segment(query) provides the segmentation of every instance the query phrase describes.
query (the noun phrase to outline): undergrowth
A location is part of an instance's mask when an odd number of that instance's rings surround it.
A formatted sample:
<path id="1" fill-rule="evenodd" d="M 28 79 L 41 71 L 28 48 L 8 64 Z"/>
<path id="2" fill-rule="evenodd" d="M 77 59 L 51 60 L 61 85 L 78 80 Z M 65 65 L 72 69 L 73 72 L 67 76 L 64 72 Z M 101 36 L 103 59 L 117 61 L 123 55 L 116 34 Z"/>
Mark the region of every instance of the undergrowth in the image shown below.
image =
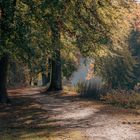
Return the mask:
<path id="1" fill-rule="evenodd" d="M 135 109 L 140 108 L 140 93 L 137 93 L 133 91 L 119 90 L 113 90 L 109 92 L 105 95 L 101 97 L 101 100 L 105 102 L 105 103 L 112 104 L 116 106 L 120 106 L 126 108 L 133 108 Z"/>

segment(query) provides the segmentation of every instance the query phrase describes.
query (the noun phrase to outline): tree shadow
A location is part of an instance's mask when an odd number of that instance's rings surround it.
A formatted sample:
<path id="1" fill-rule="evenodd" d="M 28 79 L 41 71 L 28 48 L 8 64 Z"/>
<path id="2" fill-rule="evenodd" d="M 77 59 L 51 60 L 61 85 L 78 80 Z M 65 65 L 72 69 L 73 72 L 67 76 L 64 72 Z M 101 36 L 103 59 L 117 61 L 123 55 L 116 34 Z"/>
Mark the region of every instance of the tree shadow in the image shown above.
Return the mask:
<path id="1" fill-rule="evenodd" d="M 59 135 L 63 136 L 67 133 L 71 131 L 79 131 L 92 128 L 104 128 L 104 125 L 108 125 L 108 120 L 111 120 L 113 116 L 117 115 L 117 113 L 121 110 L 119 109 L 113 113 L 112 112 L 117 109 L 107 105 L 103 105 L 98 102 L 92 100 L 80 98 L 76 96 L 61 96 L 61 94 L 50 94 L 40 93 L 40 90 L 30 89 L 32 90 L 19 89 L 9 93 L 11 97 L 12 103 L 11 105 L 0 105 L 0 139 L 4 140 L 8 140 L 31 139 L 29 138 L 35 139 L 36 137 L 43 138 L 54 137 Z M 124 109 L 120 112 L 123 114 Z"/>
<path id="2" fill-rule="evenodd" d="M 48 135 L 49 137 L 49 133 L 53 130 L 58 129 L 52 126 L 52 127 L 47 125 L 47 120 L 48 116 L 46 110 L 41 109 L 41 105 L 38 104 L 35 99 L 31 97 L 36 95 L 37 94 L 31 95 L 21 95 L 23 94 L 21 92 L 25 93 L 24 89 L 20 89 L 15 91 L 10 92 L 10 98 L 12 102 L 8 105 L 4 105 L 0 104 L 0 139 L 14 139 L 14 140 L 27 135 L 28 137 L 28 135 L 32 137 L 38 135 L 44 135 L 44 129 L 45 131 L 45 135 Z M 30 90 L 31 93 L 34 90 Z M 43 120 L 42 118 L 45 116 L 45 117 Z M 35 90 L 35 92 L 39 92 L 37 91 Z M 15 93 L 14 94 L 14 95 L 11 94 Z"/>

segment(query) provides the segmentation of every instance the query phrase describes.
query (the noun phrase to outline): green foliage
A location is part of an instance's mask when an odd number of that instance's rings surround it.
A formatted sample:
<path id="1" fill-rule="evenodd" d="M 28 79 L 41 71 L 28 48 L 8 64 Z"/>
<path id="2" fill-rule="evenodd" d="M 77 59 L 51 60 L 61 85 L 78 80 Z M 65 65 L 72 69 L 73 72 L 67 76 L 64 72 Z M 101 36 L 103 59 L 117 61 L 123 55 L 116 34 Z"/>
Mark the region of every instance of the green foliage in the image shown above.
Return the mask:
<path id="1" fill-rule="evenodd" d="M 93 56 L 95 59 L 95 70 L 96 74 L 102 76 L 103 80 L 107 83 L 109 88 L 115 88 L 113 89 L 120 88 L 133 88 L 135 84 L 136 80 L 134 72 L 137 63 L 129 47 L 129 36 L 133 27 L 132 26 L 133 18 L 136 16 L 132 14 L 134 12 L 136 8 L 135 4 L 130 5 L 131 1 L 129 1 L 125 6 L 125 2 L 120 0 L 120 1 L 108 2 L 108 4 L 103 6 L 104 7 L 99 8 L 99 11 L 104 21 L 107 25 L 110 25 L 108 29 L 110 29 L 109 32 L 110 32 L 109 37 L 109 41 L 107 44 L 101 45 L 97 48 L 96 49 L 94 54 L 93 52 Z M 130 6 L 134 5 L 133 6 L 133 7 Z M 122 23 L 123 20 L 123 25 Z"/>
<path id="2" fill-rule="evenodd" d="M 63 75 L 64 77 L 69 78 L 72 74 L 73 72 L 77 70 L 76 64 L 72 61 L 66 60 L 67 59 L 62 59 L 62 69 Z"/>
<path id="3" fill-rule="evenodd" d="M 0 3 L 0 24 L 1 28 L 0 33 L 1 36 L 0 37 L 1 44 L 0 45 L 0 57 L 4 54 L 9 53 L 11 48 L 12 47 L 9 47 L 9 45 L 11 46 L 12 45 L 11 41 L 13 32 L 13 22 L 15 7 L 15 0 L 7 1 L 1 0 Z"/>
<path id="4" fill-rule="evenodd" d="M 69 78 L 72 74 L 73 72 L 77 70 L 79 62 L 79 58 L 80 59 L 78 55 L 80 53 L 78 48 L 73 44 L 74 38 L 75 37 L 70 38 L 66 33 L 63 33 L 61 36 L 61 45 L 62 43 L 61 51 L 62 67 L 63 76 L 66 78 Z"/>
<path id="5" fill-rule="evenodd" d="M 107 54 L 104 52 L 101 53 L 101 51 L 96 59 L 95 66 L 95 70 L 98 75 L 102 76 L 102 77 L 107 85 L 108 83 L 109 88 L 115 88 L 113 89 L 120 88 L 133 88 L 133 87 L 135 84 L 135 76 L 133 72 L 134 72 L 135 64 L 136 64 L 135 60 L 132 56 L 128 50 L 124 49 L 125 50 L 118 51 L 113 55 L 109 54 L 105 55 Z"/>
<path id="6" fill-rule="evenodd" d="M 129 18 L 134 9 L 136 9 L 133 1 L 117 0 L 112 1 L 106 0 L 98 1 L 100 0 L 86 0 L 88 1 L 80 0 L 41 0 L 22 0 L 12 1 L 8 0 L 8 1 L 1 0 L 1 4 L 5 11 L 6 17 L 1 17 L 2 22 L 2 26 L 9 31 L 3 30 L 1 32 L 3 45 L 0 46 L 0 55 L 7 53 L 13 57 L 19 59 L 28 64 L 28 65 L 32 72 L 35 67 L 37 67 L 38 71 L 41 69 L 48 57 L 61 62 L 59 56 L 61 51 L 62 59 L 62 69 L 64 73 L 64 76 L 69 77 L 76 68 L 77 64 L 77 60 L 76 53 L 80 51 L 82 55 L 87 56 L 94 57 L 96 61 L 96 69 L 97 73 L 101 75 L 106 82 L 111 82 L 113 88 L 120 87 L 124 87 L 130 85 L 133 79 L 133 70 L 135 63 L 130 52 L 129 51 L 127 43 L 127 39 L 131 25 L 126 18 Z M 102 56 L 99 55 L 101 51 L 105 51 L 106 55 Z M 70 54 L 70 57 L 67 57 L 67 54 Z M 126 82 L 130 80 L 130 83 Z"/>
<path id="7" fill-rule="evenodd" d="M 9 63 L 9 69 L 8 73 L 7 86 L 10 87 L 14 87 L 25 86 L 29 85 L 31 79 L 29 78 L 31 78 L 29 74 L 30 74 L 29 71 L 29 70 L 26 64 L 23 63 L 16 60 L 11 59 Z"/>
<path id="8" fill-rule="evenodd" d="M 51 39 L 49 35 L 49 32 L 50 30 L 46 23 L 44 19 L 42 19 L 42 12 L 40 8 L 38 7 L 39 3 L 38 2 L 34 3 L 33 1 L 29 2 L 23 1 L 18 1 L 17 4 L 17 6 L 15 14 L 15 30 L 16 34 L 15 38 L 15 43 L 18 48 L 19 55 L 18 56 L 22 57 L 25 61 L 29 61 L 29 59 L 32 63 L 37 60 L 41 58 L 46 57 L 51 51 L 50 42 L 51 44 Z M 31 5 L 34 4 L 34 6 Z"/>
<path id="9" fill-rule="evenodd" d="M 139 30 L 134 31 L 133 29 L 129 37 L 129 43 L 130 49 L 134 58 L 135 58 L 136 64 L 137 62 L 135 69 L 134 70 L 134 74 L 136 78 L 136 83 L 140 82 L 140 34 Z"/>

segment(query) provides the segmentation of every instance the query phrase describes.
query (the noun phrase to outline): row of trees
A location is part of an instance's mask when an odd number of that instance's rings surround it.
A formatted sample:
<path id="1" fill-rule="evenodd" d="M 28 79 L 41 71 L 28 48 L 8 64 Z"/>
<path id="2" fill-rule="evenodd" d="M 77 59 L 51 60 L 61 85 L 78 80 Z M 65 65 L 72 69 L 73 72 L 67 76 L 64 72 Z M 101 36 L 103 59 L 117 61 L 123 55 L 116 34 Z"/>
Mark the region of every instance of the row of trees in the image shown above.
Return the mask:
<path id="1" fill-rule="evenodd" d="M 0 0 L 0 22 L 1 26 L 0 35 L 1 33 L 0 42 L 1 42 L 0 47 L 0 102 L 7 102 L 8 98 L 6 89 L 6 85 L 8 66 L 9 59 L 13 58 L 22 61 L 28 65 L 30 70 L 34 64 L 41 68 L 42 62 L 43 62 L 49 59 L 51 61 L 52 67 L 51 83 L 49 89 L 52 90 L 62 90 L 62 72 L 61 65 L 64 64 L 63 71 L 66 72 L 66 65 L 65 63 L 69 62 L 74 64 L 77 60 L 76 56 L 78 51 L 80 51 L 82 55 L 92 57 L 94 57 L 97 65 L 96 70 L 98 74 L 99 74 L 106 79 L 108 83 L 115 79 L 108 79 L 108 76 L 104 76 L 110 74 L 111 74 L 107 68 L 109 64 L 112 56 L 111 54 L 118 56 L 122 56 L 119 59 L 121 59 L 124 53 L 124 52 L 128 52 L 126 56 L 123 60 L 127 60 L 120 64 L 118 59 L 119 58 L 114 58 L 111 62 L 116 61 L 126 69 L 127 69 L 128 73 L 123 72 L 123 75 L 127 76 L 132 70 L 133 64 L 131 56 L 127 47 L 126 47 L 126 36 L 128 35 L 130 27 L 130 23 L 127 19 L 131 14 L 129 13 L 135 12 L 136 8 L 136 4 L 132 0 L 128 1 L 122 0 L 113 0 L 115 1 L 105 0 L 100 1 L 98 0 L 47 0 Z M 108 55 L 100 55 L 102 51 L 104 53 Z M 122 25 L 122 21 L 126 21 L 126 23 Z M 111 84 L 116 86 L 118 84 Z M 72 55 L 68 56 L 68 53 Z M 114 68 L 116 71 L 116 65 Z"/>

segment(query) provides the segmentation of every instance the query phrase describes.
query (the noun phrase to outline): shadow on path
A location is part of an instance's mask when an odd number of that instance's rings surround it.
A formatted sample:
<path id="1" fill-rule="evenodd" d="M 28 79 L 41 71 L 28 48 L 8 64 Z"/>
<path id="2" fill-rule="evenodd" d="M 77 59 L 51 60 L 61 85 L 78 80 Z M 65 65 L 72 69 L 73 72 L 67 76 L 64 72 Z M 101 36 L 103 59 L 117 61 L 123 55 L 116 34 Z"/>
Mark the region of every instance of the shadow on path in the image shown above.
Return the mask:
<path id="1" fill-rule="evenodd" d="M 1 140 L 5 140 L 28 139 L 34 139 L 36 138 L 52 140 L 62 139 L 69 140 L 84 140 L 88 139 L 97 140 L 131 140 L 131 139 L 135 140 L 139 140 L 140 136 L 139 131 L 139 122 L 140 118 L 139 114 L 134 114 L 133 112 L 121 109 L 114 108 L 110 106 L 106 106 L 94 101 L 85 99 L 81 99 L 77 97 L 73 96 L 61 96 L 61 93 L 50 94 L 40 93 L 43 90 L 39 88 L 20 88 L 22 89 L 10 90 L 9 94 L 12 100 L 12 105 L 0 105 L 0 134 Z M 134 122 L 136 122 L 134 127 L 134 124 L 122 123 L 125 122 L 129 122 L 125 119 L 129 117 L 129 121 Z"/>

